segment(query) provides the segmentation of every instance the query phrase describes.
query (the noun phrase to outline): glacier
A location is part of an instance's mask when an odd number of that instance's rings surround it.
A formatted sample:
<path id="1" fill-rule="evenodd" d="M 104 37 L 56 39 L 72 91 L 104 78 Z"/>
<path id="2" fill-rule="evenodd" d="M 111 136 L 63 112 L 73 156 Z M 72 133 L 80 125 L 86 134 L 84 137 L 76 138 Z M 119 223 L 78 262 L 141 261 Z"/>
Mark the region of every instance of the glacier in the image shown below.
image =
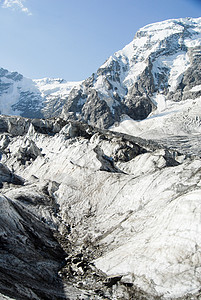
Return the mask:
<path id="1" fill-rule="evenodd" d="M 14 264 L 17 271 L 21 266 L 21 249 L 13 250 L 12 242 L 17 245 L 20 236 L 21 245 L 26 248 L 37 236 L 38 246 L 32 249 L 33 253 L 41 252 L 39 238 L 44 242 L 48 253 L 53 242 L 44 230 L 51 229 L 56 235 L 55 245 L 58 249 L 53 256 L 44 261 L 43 268 L 36 264 L 34 272 L 44 274 L 48 271 L 54 277 L 58 271 L 63 281 L 62 286 L 55 282 L 54 292 L 50 290 L 52 294 L 51 299 L 72 299 L 92 297 L 99 299 L 106 297 L 113 299 L 128 299 L 137 295 L 150 299 L 161 297 L 165 299 L 178 299 L 188 294 L 198 294 L 200 287 L 200 229 L 201 162 L 199 156 L 180 152 L 153 141 L 124 134 L 101 130 L 85 124 L 54 119 L 43 121 L 1 116 L 1 121 L 4 121 L 4 130 L 1 134 L 2 164 L 7 167 L 6 172 L 2 167 L 2 215 L 4 219 L 1 228 L 4 254 L 9 248 L 15 254 L 7 260 L 6 269 L 11 272 Z M 43 280 L 38 288 L 29 286 L 28 282 L 23 282 L 30 299 L 35 299 L 32 293 L 41 299 L 45 293 Z M 13 281 L 15 287 L 9 296 L 23 295 L 21 276 Z M 24 252 L 23 257 L 29 262 L 29 252 Z M 0 260 L 1 270 L 5 270 L 5 262 Z M 27 234 L 27 225 L 31 228 L 32 234 Z M 36 278 L 31 268 L 28 275 Z M 30 218 L 23 221 L 17 221 L 23 219 L 28 214 Z M 53 280 L 48 276 L 47 284 Z M 114 277 L 117 281 L 110 284 Z M 84 259 L 76 259 L 76 255 Z M 0 278 L 0 288 L 3 284 Z"/>

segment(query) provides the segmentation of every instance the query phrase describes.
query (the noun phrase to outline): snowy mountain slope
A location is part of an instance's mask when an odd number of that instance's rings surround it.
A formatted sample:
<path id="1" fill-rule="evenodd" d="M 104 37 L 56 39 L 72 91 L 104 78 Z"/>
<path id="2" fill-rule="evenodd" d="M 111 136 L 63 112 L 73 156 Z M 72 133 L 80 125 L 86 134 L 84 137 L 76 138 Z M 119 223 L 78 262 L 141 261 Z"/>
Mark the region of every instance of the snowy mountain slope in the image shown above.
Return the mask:
<path id="1" fill-rule="evenodd" d="M 140 120 L 145 119 L 151 112 L 159 113 L 176 102 L 183 101 L 187 99 L 195 99 L 199 97 L 201 92 L 200 88 L 201 82 L 200 69 L 201 51 L 201 18 L 185 18 L 187 19 L 170 20 L 145 26 L 137 32 L 132 42 L 109 58 L 92 76 L 82 83 L 81 87 L 69 94 L 69 100 L 63 110 L 63 117 L 81 119 L 99 127 L 106 128 L 111 126 L 116 122 L 120 122 L 123 115 L 126 115 L 135 120 Z"/>
<path id="2" fill-rule="evenodd" d="M 45 117 L 51 117 L 59 114 L 60 113 L 65 102 L 67 101 L 68 95 L 74 87 L 79 85 L 79 82 L 67 82 L 62 79 L 48 79 L 48 78 L 37 80 L 32 80 L 24 77 L 20 74 L 16 72 L 10 72 L 2 68 L 0 70 L 0 113 L 8 115 L 20 115 L 26 117 L 36 118 Z"/>
<path id="3" fill-rule="evenodd" d="M 40 120 L 32 120 L 19 117 L 2 117 L 0 143 L 2 155 L 1 165 L 7 166 L 7 172 L 2 173 L 2 206 L 5 221 L 0 224 L 3 234 L 0 252 L 7 256 L 6 273 L 4 260 L 0 260 L 1 267 L 0 271 L 5 277 L 0 276 L 0 292 L 6 295 L 17 299 L 16 292 L 21 300 L 25 294 L 30 299 L 48 298 L 50 291 L 49 286 L 53 277 L 57 280 L 53 294 L 56 299 L 156 299 L 189 299 L 197 299 L 200 288 L 200 245 L 201 229 L 200 224 L 201 162 L 199 157 L 188 156 L 151 141 L 101 130 L 80 123 L 66 122 L 62 119 Z M 20 268 L 23 268 L 23 277 L 28 272 L 29 278 L 35 282 L 32 286 L 20 276 Z M 64 251 L 65 262 L 56 256 L 60 244 Z M 5 287 L 4 277 L 15 288 L 9 292 Z M 10 180 L 14 175 L 25 180 L 14 184 Z M 38 262 L 30 258 L 30 252 L 38 258 Z M 24 261 L 32 266 L 28 270 L 24 266 Z M 15 276 L 10 279 L 13 267 L 15 266 Z M 54 233 L 54 243 L 48 229 Z M 40 246 L 34 247 L 36 238 Z M 59 270 L 60 279 L 55 277 Z M 44 248 L 48 257 L 44 258 Z M 58 266 L 63 261 L 63 268 Z"/>
<path id="4" fill-rule="evenodd" d="M 42 79 L 34 80 L 33 81 L 37 86 L 40 92 L 43 99 L 43 107 L 42 112 L 45 118 L 56 116 L 60 114 L 65 103 L 67 102 L 69 93 L 75 88 L 79 86 L 81 82 L 68 82 L 63 79 L 55 79 L 46 78 Z"/>

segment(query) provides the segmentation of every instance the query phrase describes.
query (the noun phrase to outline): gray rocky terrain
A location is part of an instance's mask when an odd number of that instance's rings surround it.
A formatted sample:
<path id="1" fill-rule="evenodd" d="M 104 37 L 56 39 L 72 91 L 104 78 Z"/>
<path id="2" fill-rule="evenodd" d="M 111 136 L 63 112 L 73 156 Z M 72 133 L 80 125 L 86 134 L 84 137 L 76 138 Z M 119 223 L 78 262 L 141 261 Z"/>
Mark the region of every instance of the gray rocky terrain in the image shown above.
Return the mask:
<path id="1" fill-rule="evenodd" d="M 0 177 L 1 181 L 1 213 L 0 230 L 1 234 L 0 263 L 0 293 L 9 299 L 148 299 L 198 299 L 200 285 L 199 269 L 200 233 L 197 221 L 200 215 L 198 202 L 200 198 L 201 164 L 199 156 L 179 152 L 156 142 L 99 129 L 77 122 L 71 122 L 61 119 L 43 120 L 1 116 L 1 131 L 0 139 L 1 151 Z M 190 235 L 192 239 L 185 242 L 182 235 Z M 152 251 L 160 253 L 153 259 Z M 153 262 L 153 268 L 151 273 L 147 270 L 152 267 Z M 183 252 L 187 244 L 189 249 Z M 154 264 L 158 264 L 157 273 Z M 181 281 L 181 272 L 185 274 Z M 160 285 L 165 279 L 166 285 Z M 185 217 L 185 223 L 180 222 Z M 171 225 L 171 230 L 165 227 Z M 141 272 L 145 278 L 142 281 Z M 165 268 L 158 267 L 162 264 Z M 180 289 L 174 288 L 179 285 Z"/>

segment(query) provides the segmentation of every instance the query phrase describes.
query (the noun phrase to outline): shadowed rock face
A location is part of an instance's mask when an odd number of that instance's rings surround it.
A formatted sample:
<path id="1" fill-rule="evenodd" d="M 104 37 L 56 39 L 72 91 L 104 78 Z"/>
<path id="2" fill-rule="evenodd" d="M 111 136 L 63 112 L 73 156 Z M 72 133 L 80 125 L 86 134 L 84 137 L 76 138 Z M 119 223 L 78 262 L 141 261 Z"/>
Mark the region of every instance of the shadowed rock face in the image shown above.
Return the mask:
<path id="1" fill-rule="evenodd" d="M 1 158 L 0 172 L 2 185 L 0 203 L 0 294 L 15 299 L 90 299 L 165 299 L 167 293 L 173 299 L 196 299 L 199 292 L 199 277 L 195 270 L 198 266 L 199 242 L 200 234 L 197 221 L 199 214 L 199 202 L 201 175 L 201 163 L 199 157 L 194 157 L 185 150 L 185 154 L 172 149 L 160 143 L 92 127 L 84 123 L 59 119 L 42 120 L 0 116 L 1 121 L 4 125 L 0 136 Z M 186 268 L 186 276 L 181 278 L 180 267 Z M 190 237 L 190 241 L 182 238 L 182 234 Z M 182 251 L 188 247 L 188 256 Z M 175 286 L 180 286 L 179 293 Z M 158 284 L 165 280 L 166 284 Z"/>
<path id="2" fill-rule="evenodd" d="M 63 264 L 64 252 L 54 237 L 50 229 L 27 209 L 26 204 L 24 207 L 22 199 L 16 200 L 11 200 L 6 197 L 1 196 L 1 211 L 0 226 L 1 230 L 0 239 L 0 292 L 15 299 L 66 299 L 63 290 L 63 286 L 57 275 L 57 273 Z"/>

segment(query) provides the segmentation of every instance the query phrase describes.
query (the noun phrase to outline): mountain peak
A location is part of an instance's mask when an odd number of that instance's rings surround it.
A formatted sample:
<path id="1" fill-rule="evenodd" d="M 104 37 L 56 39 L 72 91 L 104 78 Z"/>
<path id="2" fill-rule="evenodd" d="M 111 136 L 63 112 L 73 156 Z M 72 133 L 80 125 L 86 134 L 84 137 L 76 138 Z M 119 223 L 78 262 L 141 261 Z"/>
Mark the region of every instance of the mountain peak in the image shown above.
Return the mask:
<path id="1" fill-rule="evenodd" d="M 201 46 L 201 18 L 183 18 L 179 19 L 172 19 L 147 25 L 138 30 L 131 42 L 108 58 L 104 64 L 91 76 L 82 82 L 68 82 L 60 78 L 53 79 L 47 78 L 34 80 L 30 80 L 15 72 L 10 72 L 1 68 L 1 82 L 0 109 L 2 114 L 19 114 L 26 117 L 41 117 L 45 118 L 57 116 L 62 112 L 62 117 L 66 119 L 81 120 L 102 128 L 109 128 L 126 117 L 135 120 L 142 120 L 151 115 L 156 114 L 168 109 L 177 102 L 181 102 L 187 99 L 196 99 L 201 91 L 195 86 L 201 86 L 201 79 L 199 74 L 201 58 L 200 50 Z"/>
<path id="2" fill-rule="evenodd" d="M 84 81 L 75 97 L 70 93 L 69 100 L 66 104 L 63 111 L 63 117 L 69 118 L 81 119 L 97 126 L 101 126 L 107 128 L 121 120 L 121 116 L 126 115 L 135 120 L 141 120 L 146 118 L 150 113 L 159 112 L 171 101 L 181 101 L 189 97 L 195 98 L 197 95 L 191 91 L 196 84 L 201 84 L 201 79 L 198 75 L 200 55 L 198 53 L 201 46 L 201 18 L 184 18 L 182 19 L 173 19 L 148 25 L 140 29 L 135 35 L 133 41 L 110 57 L 97 71 L 92 77 Z M 91 114 L 89 111 L 88 104 L 94 91 L 96 91 L 96 109 L 91 103 Z M 196 62 L 191 61 L 196 54 Z M 99 113 L 101 106 L 103 110 L 102 115 Z M 98 118 L 94 116 L 97 110 Z M 196 76 L 197 82 L 192 80 Z"/>
<path id="3" fill-rule="evenodd" d="M 68 96 L 70 92 L 74 86 L 78 86 L 81 82 L 67 82 L 66 80 L 59 78 L 54 79 L 50 78 L 46 78 L 34 80 L 25 77 L 17 72 L 9 72 L 8 70 L 1 68 L 0 71 L 0 113 L 8 115 L 20 115 L 24 117 L 37 118 L 45 118 L 54 116 L 60 114 L 65 101 L 67 101 Z"/>

